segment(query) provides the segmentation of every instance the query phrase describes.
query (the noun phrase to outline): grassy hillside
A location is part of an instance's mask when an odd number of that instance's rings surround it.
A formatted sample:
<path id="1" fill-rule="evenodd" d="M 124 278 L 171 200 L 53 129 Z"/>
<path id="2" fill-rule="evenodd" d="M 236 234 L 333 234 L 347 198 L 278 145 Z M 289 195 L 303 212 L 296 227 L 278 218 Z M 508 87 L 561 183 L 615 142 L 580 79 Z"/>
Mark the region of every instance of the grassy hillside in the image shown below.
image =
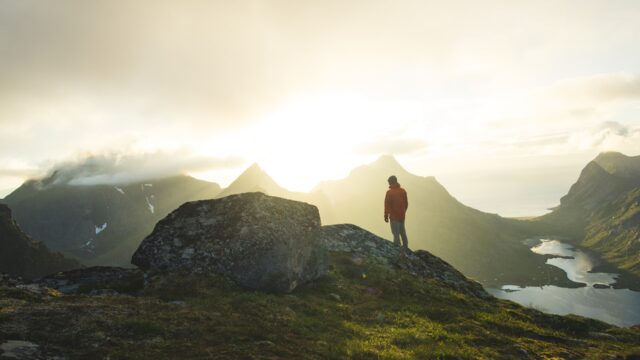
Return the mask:
<path id="1" fill-rule="evenodd" d="M 160 275 L 148 277 L 144 288 L 141 274 L 113 283 L 98 283 L 79 289 L 86 294 L 95 288 L 113 288 L 124 294 L 112 296 L 62 295 L 51 290 L 47 295 L 36 295 L 25 290 L 4 288 L 0 289 L 0 340 L 23 339 L 34 342 L 50 353 L 67 355 L 71 358 L 166 359 L 184 358 L 247 359 L 372 359 L 525 359 L 529 358 L 596 359 L 640 355 L 640 331 L 613 327 L 597 321 L 576 317 L 559 317 L 524 308 L 513 303 L 494 299 L 486 300 L 455 290 L 434 279 L 426 279 L 364 259 L 355 259 L 345 253 L 331 253 L 331 272 L 323 278 L 299 288 L 290 294 L 269 294 L 241 289 L 220 276 Z"/>
<path id="2" fill-rule="evenodd" d="M 640 187 L 629 192 L 612 204 L 611 211 L 606 212 L 594 219 L 586 228 L 586 235 L 582 244 L 599 252 L 608 260 L 622 268 L 640 276 Z"/>
<path id="3" fill-rule="evenodd" d="M 561 199 L 561 205 L 552 212 L 535 220 L 539 224 L 548 226 L 554 229 L 554 233 L 566 236 L 577 245 L 584 246 L 597 252 L 606 260 L 625 271 L 629 272 L 635 276 L 640 278 L 640 157 L 628 157 L 619 153 L 602 153 L 582 170 L 578 180 L 572 186 L 568 194 Z"/>

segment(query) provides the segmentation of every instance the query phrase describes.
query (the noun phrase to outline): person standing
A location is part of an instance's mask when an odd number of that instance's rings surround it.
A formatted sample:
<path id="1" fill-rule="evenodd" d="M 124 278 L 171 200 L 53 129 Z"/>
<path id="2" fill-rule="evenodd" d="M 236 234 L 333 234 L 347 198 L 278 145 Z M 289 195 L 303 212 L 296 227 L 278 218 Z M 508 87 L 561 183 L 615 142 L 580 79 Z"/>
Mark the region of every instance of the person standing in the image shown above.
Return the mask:
<path id="1" fill-rule="evenodd" d="M 401 187 L 395 175 L 393 175 L 388 178 L 389 188 L 386 193 L 384 205 L 384 218 L 385 222 L 390 222 L 391 229 L 394 240 L 394 244 L 400 246 L 400 237 L 402 240 L 402 246 L 408 249 L 408 240 L 405 227 L 405 216 L 408 206 L 408 198 L 406 190 Z"/>

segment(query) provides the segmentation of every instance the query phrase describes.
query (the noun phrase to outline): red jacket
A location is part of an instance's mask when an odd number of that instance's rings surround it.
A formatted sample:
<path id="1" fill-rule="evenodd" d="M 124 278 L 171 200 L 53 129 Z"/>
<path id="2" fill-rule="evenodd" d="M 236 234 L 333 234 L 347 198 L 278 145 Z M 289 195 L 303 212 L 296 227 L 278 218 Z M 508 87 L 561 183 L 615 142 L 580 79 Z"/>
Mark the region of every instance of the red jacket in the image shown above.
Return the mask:
<path id="1" fill-rule="evenodd" d="M 384 212 L 385 218 L 388 217 L 392 220 L 404 220 L 406 211 L 408 207 L 408 200 L 407 193 L 399 184 L 396 184 L 389 186 L 389 190 L 386 192 L 385 201 L 385 208 Z"/>

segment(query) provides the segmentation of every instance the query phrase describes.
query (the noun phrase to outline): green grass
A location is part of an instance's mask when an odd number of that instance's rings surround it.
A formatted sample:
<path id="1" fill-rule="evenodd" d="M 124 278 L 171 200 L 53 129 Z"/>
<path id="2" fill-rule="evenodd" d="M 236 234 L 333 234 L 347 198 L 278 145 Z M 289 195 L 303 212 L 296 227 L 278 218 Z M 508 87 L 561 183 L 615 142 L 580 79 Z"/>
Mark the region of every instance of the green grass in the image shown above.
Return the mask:
<path id="1" fill-rule="evenodd" d="M 26 290 L 15 288 L 0 288 L 0 299 L 12 299 L 29 301 L 34 302 L 41 302 L 42 300 L 41 296 L 33 293 Z"/>
<path id="2" fill-rule="evenodd" d="M 221 276 L 162 275 L 149 278 L 149 284 L 139 296 L 67 296 L 37 303 L 22 299 L 24 305 L 1 311 L 0 338 L 17 324 L 25 324 L 24 338 L 64 352 L 73 358 L 139 358 L 162 359 L 188 358 L 205 359 L 325 359 L 443 359 L 554 358 L 604 358 L 609 355 L 640 354 L 640 332 L 613 327 L 597 321 L 576 317 L 563 317 L 548 315 L 501 300 L 485 301 L 450 289 L 435 280 L 423 279 L 371 263 L 353 264 L 346 255 L 332 254 L 332 271 L 327 276 L 299 288 L 291 294 L 271 294 L 241 289 Z M 614 341 L 601 333 L 616 336 Z"/>
<path id="3" fill-rule="evenodd" d="M 638 240 L 640 236 L 640 205 L 640 188 L 631 191 L 608 208 L 592 218 L 586 229 L 586 234 L 582 244 L 600 253 L 608 261 L 623 269 L 628 271 L 636 276 L 640 276 L 640 244 Z"/>
<path id="4" fill-rule="evenodd" d="M 144 279 L 141 273 L 126 275 L 123 278 L 109 282 L 99 282 L 99 281 L 82 284 L 78 289 L 78 293 L 87 294 L 94 290 L 101 289 L 107 289 L 114 290 L 120 293 L 131 294 L 137 293 L 144 285 Z"/>

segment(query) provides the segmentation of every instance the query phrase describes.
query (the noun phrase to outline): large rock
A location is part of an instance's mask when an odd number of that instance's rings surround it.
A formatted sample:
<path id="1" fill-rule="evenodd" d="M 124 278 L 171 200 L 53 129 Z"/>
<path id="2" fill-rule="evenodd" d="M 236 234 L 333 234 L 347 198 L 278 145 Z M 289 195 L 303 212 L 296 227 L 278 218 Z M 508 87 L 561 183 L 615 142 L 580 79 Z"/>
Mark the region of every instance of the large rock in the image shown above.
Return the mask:
<path id="1" fill-rule="evenodd" d="M 132 263 L 143 269 L 165 271 L 184 271 L 200 273 L 217 273 L 225 275 L 244 287 L 269 291 L 288 292 L 300 284 L 319 277 L 328 270 L 327 253 L 319 239 L 312 235 L 321 227 L 318 209 L 314 206 L 303 203 L 270 196 L 260 193 L 245 193 L 214 200 L 187 202 L 158 223 L 153 231 L 142 243 L 133 256 Z"/>

